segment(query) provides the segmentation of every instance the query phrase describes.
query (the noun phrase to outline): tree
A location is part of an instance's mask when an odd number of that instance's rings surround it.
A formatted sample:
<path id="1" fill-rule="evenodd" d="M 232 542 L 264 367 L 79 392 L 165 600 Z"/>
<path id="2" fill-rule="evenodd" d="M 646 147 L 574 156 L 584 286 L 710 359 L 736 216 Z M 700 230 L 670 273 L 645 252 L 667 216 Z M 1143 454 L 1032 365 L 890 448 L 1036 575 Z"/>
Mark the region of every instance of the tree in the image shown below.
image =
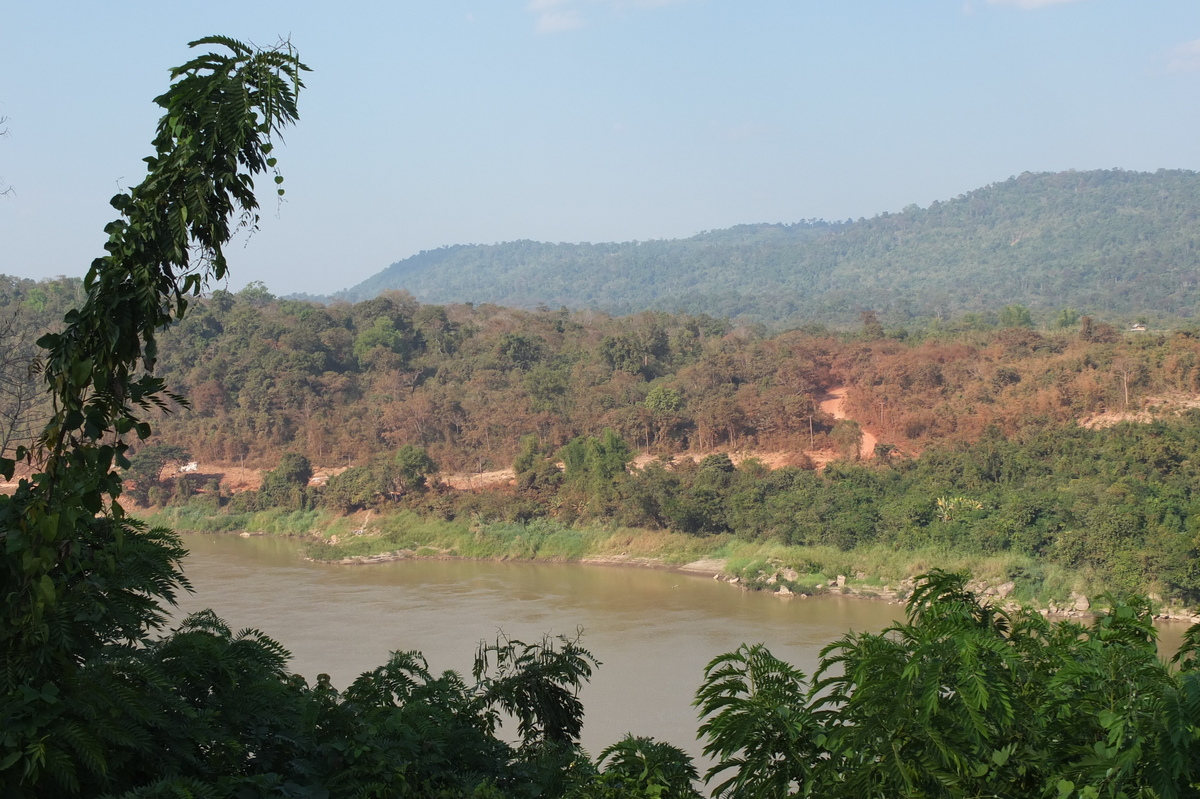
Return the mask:
<path id="1" fill-rule="evenodd" d="M 313 475 L 312 467 L 307 457 L 298 453 L 285 453 L 276 468 L 264 474 L 259 491 L 260 504 L 264 507 L 276 507 L 288 509 L 299 509 L 304 507 L 308 500 L 307 487 Z"/>
<path id="2" fill-rule="evenodd" d="M 863 436 L 861 427 L 856 421 L 847 419 L 840 419 L 835 424 L 831 433 L 831 437 L 837 445 L 839 453 L 844 457 L 856 460 L 860 459 Z"/>
<path id="3" fill-rule="evenodd" d="M 680 749 L 668 743 L 645 737 L 636 737 L 628 733 L 623 739 L 603 749 L 596 761 L 602 769 L 601 774 L 590 774 L 566 796 L 573 798 L 604 799 L 622 797 L 655 797 L 659 799 L 700 799 L 701 795 L 694 786 L 699 776 L 690 757 Z"/>
<path id="4" fill-rule="evenodd" d="M 1176 797 L 1193 795 L 1200 772 L 1200 674 L 1195 670 L 1200 624 L 1191 628 L 1175 660 L 1182 668 L 1174 672 L 1158 659 L 1150 606 L 1144 599 L 1113 600 L 1088 628 L 1070 620 L 1052 624 L 1030 610 L 1011 615 L 990 605 L 967 588 L 967 575 L 934 571 L 918 579 L 907 605 L 907 619 L 878 634 L 849 634 L 824 649 L 812 682 L 759 646 L 745 646 L 710 663 L 698 695 L 706 753 L 717 760 L 706 777 L 724 776 L 715 793 L 731 797 L 810 796 L 951 797 L 973 796 Z"/>
<path id="5" fill-rule="evenodd" d="M 542 358 L 545 342 L 539 337 L 516 333 L 505 333 L 500 339 L 497 345 L 497 352 L 514 366 L 521 370 L 527 371 Z"/>
<path id="6" fill-rule="evenodd" d="M 426 480 L 428 476 L 438 471 L 437 465 L 424 449 L 408 443 L 398 450 L 393 460 L 393 485 L 401 493 L 408 491 L 423 491 L 426 487 Z"/>
<path id="7" fill-rule="evenodd" d="M 805 788 L 812 769 L 820 764 L 821 748 L 817 740 L 818 724 L 807 707 L 808 691 L 805 674 L 776 658 L 762 645 L 744 646 L 735 651 L 718 657 L 706 666 L 702 685 L 696 699 L 702 721 L 698 735 L 707 739 L 703 754 L 716 760 L 705 776 L 706 783 L 723 774 L 727 776 L 714 788 L 714 795 L 727 796 L 731 799 L 783 799 L 791 794 L 793 783 Z"/>
<path id="8" fill-rule="evenodd" d="M 1033 322 L 1032 315 L 1026 307 L 1016 304 L 1011 304 L 1003 307 L 1000 312 L 999 317 L 1000 325 L 1005 328 L 1022 327 L 1033 327 Z"/>
<path id="9" fill-rule="evenodd" d="M 1055 318 L 1055 327 L 1059 329 L 1068 329 L 1073 327 L 1080 322 L 1080 315 L 1078 311 L 1073 308 L 1061 308 Z"/>
<path id="10" fill-rule="evenodd" d="M 663 416 L 676 414 L 683 408 L 683 398 L 678 390 L 659 384 L 650 389 L 644 401 L 645 407 L 657 416 Z"/>
<path id="11" fill-rule="evenodd" d="M 36 432 L 38 414 L 44 398 L 37 376 L 39 362 L 33 344 L 34 336 L 19 307 L 0 321 L 0 456 L 12 455 L 17 446 L 29 446 Z"/>
<path id="12" fill-rule="evenodd" d="M 15 457 L 44 464 L 41 473 L 21 483 L 13 496 L 0 496 L 0 584 L 4 585 L 0 641 L 0 727 L 5 733 L 0 782 L 30 795 L 96 793 L 127 790 L 121 766 L 151 755 L 170 716 L 143 686 L 160 678 L 145 661 L 131 662 L 138 645 L 165 622 L 162 607 L 184 583 L 178 564 L 184 552 L 170 531 L 149 528 L 125 516 L 120 504 L 121 478 L 113 466 L 128 468 L 127 438 L 151 435 L 144 411 L 178 400 L 154 374 L 158 331 L 183 315 L 208 278 L 222 279 L 228 269 L 223 249 L 238 228 L 255 226 L 258 219 L 252 177 L 275 167 L 271 139 L 297 118 L 295 101 L 304 68 L 288 45 L 263 52 L 222 36 L 193 41 L 228 51 L 202 55 L 171 71 L 172 86 L 155 101 L 163 108 L 145 181 L 110 201 L 121 216 L 105 228 L 107 254 L 93 262 L 84 281 L 86 301 L 67 315 L 61 332 L 44 336 L 46 384 L 56 408 L 34 447 L 18 447 Z M 0 457 L 0 473 L 11 480 L 16 462 Z"/>
<path id="13" fill-rule="evenodd" d="M 130 467 L 124 472 L 124 480 L 130 484 L 129 493 L 137 502 L 146 503 L 150 489 L 159 486 L 164 468 L 169 464 L 185 463 L 191 460 L 191 455 L 181 447 L 165 444 L 154 444 L 139 448 L 130 460 Z"/>
<path id="14" fill-rule="evenodd" d="M 862 326 L 862 335 L 864 339 L 871 341 L 881 339 L 885 337 L 885 331 L 878 318 L 877 313 L 873 310 L 868 310 L 860 313 L 860 318 Z"/>

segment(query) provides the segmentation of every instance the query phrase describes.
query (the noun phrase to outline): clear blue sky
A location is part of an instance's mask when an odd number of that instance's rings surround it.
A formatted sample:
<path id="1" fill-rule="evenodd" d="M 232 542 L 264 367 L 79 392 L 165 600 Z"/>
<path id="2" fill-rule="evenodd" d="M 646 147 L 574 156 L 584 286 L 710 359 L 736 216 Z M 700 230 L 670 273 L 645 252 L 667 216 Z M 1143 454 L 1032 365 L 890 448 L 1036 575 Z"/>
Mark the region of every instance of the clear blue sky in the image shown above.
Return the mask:
<path id="1" fill-rule="evenodd" d="M 187 40 L 216 33 L 268 45 L 288 35 L 313 70 L 300 100 L 301 121 L 279 154 L 289 194 L 277 213 L 271 200 L 260 232 L 232 255 L 231 289 L 262 279 L 275 293 L 328 292 L 347 287 L 420 250 L 451 244 L 515 240 L 602 241 L 682 237 L 739 223 L 855 218 L 945 199 L 1027 170 L 1200 168 L 1200 2 L 1193 0 L 395 0 L 386 3 L 285 1 L 114 2 L 7 3 L 0 27 L 0 110 L 10 134 L 0 141 L 0 176 L 14 191 L 0 201 L 0 272 L 30 277 L 82 274 L 101 248 L 114 190 L 139 182 L 157 114 L 151 100 L 166 87 L 167 68 L 188 59 Z"/>

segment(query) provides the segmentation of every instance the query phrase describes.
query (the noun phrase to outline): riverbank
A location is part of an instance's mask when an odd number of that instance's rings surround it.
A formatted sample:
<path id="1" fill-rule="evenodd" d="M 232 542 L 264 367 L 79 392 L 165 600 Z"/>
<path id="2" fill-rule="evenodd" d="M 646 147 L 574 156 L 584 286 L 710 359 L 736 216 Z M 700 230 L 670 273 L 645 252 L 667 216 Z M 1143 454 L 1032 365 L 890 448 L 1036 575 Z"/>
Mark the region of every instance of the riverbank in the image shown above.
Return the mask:
<path id="1" fill-rule="evenodd" d="M 972 589 L 1005 607 L 1032 606 L 1058 616 L 1082 616 L 1090 610 L 1090 599 L 1111 590 L 1093 572 L 1071 571 L 1019 554 L 984 555 L 931 546 L 908 550 L 876 545 L 843 551 L 830 546 L 790 546 L 768 541 L 744 541 L 731 535 L 695 536 L 675 532 L 616 527 L 570 527 L 544 518 L 526 523 L 428 519 L 406 510 L 384 514 L 365 512 L 344 516 L 325 511 L 221 513 L 185 505 L 144 514 L 145 521 L 185 532 L 284 536 L 304 541 L 307 558 L 319 562 L 344 565 L 367 565 L 406 559 L 461 559 L 495 561 L 568 562 L 677 570 L 714 577 L 744 590 L 768 591 L 786 599 L 833 593 L 894 602 L 906 599 L 914 577 L 935 568 L 972 573 Z M 1189 609 L 1167 604 L 1161 604 L 1160 618 L 1191 622 L 1200 621 Z"/>

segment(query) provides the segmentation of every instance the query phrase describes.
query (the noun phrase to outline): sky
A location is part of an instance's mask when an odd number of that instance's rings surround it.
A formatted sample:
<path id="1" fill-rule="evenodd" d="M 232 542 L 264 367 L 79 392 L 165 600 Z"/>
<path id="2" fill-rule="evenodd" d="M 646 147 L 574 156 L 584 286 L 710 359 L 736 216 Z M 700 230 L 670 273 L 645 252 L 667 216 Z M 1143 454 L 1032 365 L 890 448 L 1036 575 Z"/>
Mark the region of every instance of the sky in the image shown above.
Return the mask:
<path id="1" fill-rule="evenodd" d="M 266 46 L 288 37 L 312 70 L 299 100 L 301 119 L 277 153 L 288 193 L 280 205 L 264 177 L 262 227 L 230 249 L 230 291 L 261 280 L 276 294 L 335 292 L 420 251 L 447 245 L 519 240 L 590 242 L 677 238 L 743 223 L 859 218 L 952 197 L 1026 171 L 1200 169 L 1200 3 L 1195 0 L 394 0 L 387 2 L 280 0 L 180 2 L 48 2 L 7 3 L 0 27 L 0 182 L 0 273 L 25 277 L 80 276 L 102 251 L 111 195 L 140 182 L 170 67 L 190 58 L 187 41 L 215 33 Z"/>

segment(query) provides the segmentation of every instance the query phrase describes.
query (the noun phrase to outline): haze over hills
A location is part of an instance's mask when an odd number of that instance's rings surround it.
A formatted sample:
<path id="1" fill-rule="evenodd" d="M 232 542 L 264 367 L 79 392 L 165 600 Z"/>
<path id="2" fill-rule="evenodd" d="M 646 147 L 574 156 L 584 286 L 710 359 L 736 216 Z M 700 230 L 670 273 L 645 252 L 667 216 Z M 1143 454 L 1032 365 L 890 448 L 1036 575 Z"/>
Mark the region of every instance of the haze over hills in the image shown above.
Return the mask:
<path id="1" fill-rule="evenodd" d="M 591 244 L 518 241 L 492 245 L 458 245 L 417 253 L 333 298 L 359 302 L 389 289 L 405 289 L 424 302 L 484 302 L 528 308 L 540 305 L 596 308 L 618 314 L 654 309 L 703 313 L 777 325 L 810 321 L 853 323 L 861 310 L 872 309 L 893 320 L 994 310 L 1016 302 L 1044 315 L 1064 307 L 1110 316 L 1192 317 L 1200 300 L 1200 173 L 1167 169 L 1152 173 L 1100 170 L 1020 175 L 949 200 L 856 221 L 745 225 L 702 233 L 687 239 Z"/>

